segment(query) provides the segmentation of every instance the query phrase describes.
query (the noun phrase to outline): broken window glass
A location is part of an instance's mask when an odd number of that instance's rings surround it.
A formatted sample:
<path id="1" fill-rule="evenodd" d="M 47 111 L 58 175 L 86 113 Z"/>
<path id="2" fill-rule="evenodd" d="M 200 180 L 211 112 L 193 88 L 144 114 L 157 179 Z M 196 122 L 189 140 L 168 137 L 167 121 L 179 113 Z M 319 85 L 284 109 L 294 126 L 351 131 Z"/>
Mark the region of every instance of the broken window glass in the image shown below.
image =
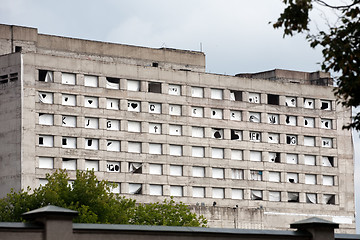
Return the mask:
<path id="1" fill-rule="evenodd" d="M 212 129 L 212 138 L 221 139 L 223 139 L 224 134 L 223 129 L 213 128 Z"/>
<path id="2" fill-rule="evenodd" d="M 107 151 L 120 151 L 120 141 L 116 140 L 107 140 Z"/>
<path id="3" fill-rule="evenodd" d="M 297 145 L 297 136 L 293 135 L 286 135 L 286 140 L 287 144 L 293 145 Z"/>
<path id="4" fill-rule="evenodd" d="M 40 135 L 38 139 L 39 139 L 39 146 L 48 147 L 53 147 L 54 141 L 54 137 L 49 135 Z"/>
<path id="5" fill-rule="evenodd" d="M 100 107 L 98 105 L 98 99 L 97 97 L 93 97 L 85 96 L 84 99 L 84 106 L 87 107 L 92 108 L 96 108 Z"/>
<path id="6" fill-rule="evenodd" d="M 330 138 L 323 138 L 321 139 L 322 143 L 322 147 L 331 148 L 332 148 L 332 139 Z"/>
<path id="7" fill-rule="evenodd" d="M 268 123 L 273 124 L 279 124 L 279 115 L 277 114 L 268 114 Z"/>
<path id="8" fill-rule="evenodd" d="M 279 138 L 280 138 L 279 134 L 275 133 L 268 133 L 268 142 L 271 143 L 279 143 Z"/>
<path id="9" fill-rule="evenodd" d="M 62 118 L 62 126 L 67 127 L 76 127 L 76 116 L 67 116 L 63 115 Z"/>
<path id="10" fill-rule="evenodd" d="M 314 128 L 315 126 L 315 119 L 310 117 L 304 117 L 304 127 L 309 127 Z"/>
<path id="11" fill-rule="evenodd" d="M 39 101 L 42 103 L 49 104 L 53 104 L 53 93 L 45 92 L 40 92 L 38 93 L 39 99 Z"/>
<path id="12" fill-rule="evenodd" d="M 179 85 L 169 84 L 168 88 L 169 86 L 169 89 L 168 94 L 171 95 L 175 95 L 180 96 L 181 94 L 181 86 Z"/>
<path id="13" fill-rule="evenodd" d="M 135 173 L 139 174 L 142 173 L 142 168 L 143 164 L 141 163 L 136 163 L 132 162 L 134 163 L 129 163 L 129 172 L 131 173 Z"/>
<path id="14" fill-rule="evenodd" d="M 149 82 L 148 85 L 148 92 L 157 93 L 161 93 L 161 83 L 157 82 Z"/>
<path id="15" fill-rule="evenodd" d="M 232 128 L 231 133 L 231 140 L 242 140 L 242 131 L 240 130 L 233 130 Z"/>
<path id="16" fill-rule="evenodd" d="M 161 114 L 161 104 L 159 103 L 149 103 L 149 113 Z"/>
<path id="17" fill-rule="evenodd" d="M 285 123 L 287 124 L 285 125 L 296 126 L 297 122 L 297 120 L 296 116 L 291 116 L 287 115 L 286 118 Z"/>
<path id="18" fill-rule="evenodd" d="M 287 173 L 287 181 L 290 183 L 298 183 L 298 174 L 296 173 Z"/>
<path id="19" fill-rule="evenodd" d="M 250 131 L 249 133 L 250 141 L 256 142 L 260 142 L 261 140 L 261 133 L 259 132 L 254 132 Z"/>
<path id="20" fill-rule="evenodd" d="M 44 70 L 39 70 L 39 73 L 38 80 L 44 82 L 53 82 L 53 73 L 52 71 Z"/>
<path id="21" fill-rule="evenodd" d="M 203 108 L 201 107 L 191 107 L 191 116 L 194 117 L 203 117 Z"/>
<path id="22" fill-rule="evenodd" d="M 141 108 L 140 110 L 140 103 L 141 102 L 137 101 L 128 100 L 128 111 L 139 112 L 140 112 Z"/>
<path id="23" fill-rule="evenodd" d="M 267 96 L 268 104 L 275 105 L 279 105 L 279 95 L 269 94 Z"/>
<path id="24" fill-rule="evenodd" d="M 99 119 L 97 118 L 85 117 L 85 128 L 87 128 L 98 129 L 99 127 Z"/>
<path id="25" fill-rule="evenodd" d="M 299 202 L 299 193 L 297 192 L 288 192 L 288 202 Z"/>
<path id="26" fill-rule="evenodd" d="M 181 110 L 181 105 L 177 105 L 171 104 L 169 106 L 169 115 L 181 116 L 182 111 Z"/>
<path id="27" fill-rule="evenodd" d="M 85 139 L 85 149 L 94 150 L 98 150 L 99 146 L 99 140 L 97 139 Z"/>
<path id="28" fill-rule="evenodd" d="M 129 183 L 129 194 L 142 194 L 142 184 L 134 183 Z"/>
<path id="29" fill-rule="evenodd" d="M 322 166 L 324 166 L 333 167 L 334 165 L 334 157 L 326 156 L 322 156 Z"/>
<path id="30" fill-rule="evenodd" d="M 241 111 L 235 110 L 231 110 L 230 113 L 230 120 L 241 121 L 242 117 L 241 116 Z"/>
<path id="31" fill-rule="evenodd" d="M 317 195 L 314 193 L 306 193 L 306 203 L 310 203 L 315 204 L 317 203 Z"/>
<path id="32" fill-rule="evenodd" d="M 335 195 L 331 194 L 324 194 L 323 196 L 323 200 L 324 204 L 328 204 L 333 205 L 335 204 Z"/>
<path id="33" fill-rule="evenodd" d="M 296 107 L 296 98 L 294 97 L 286 97 L 285 100 L 285 105 L 289 107 Z"/>
<path id="34" fill-rule="evenodd" d="M 269 152 L 269 162 L 281 163 L 280 162 L 280 153 L 278 152 Z"/>
<path id="35" fill-rule="evenodd" d="M 62 84 L 75 85 L 76 83 L 76 75 L 72 73 L 62 73 Z"/>
<path id="36" fill-rule="evenodd" d="M 260 94 L 258 93 L 249 93 L 249 96 L 248 101 L 251 103 L 260 103 Z"/>
<path id="37" fill-rule="evenodd" d="M 156 134 L 161 134 L 162 132 L 162 127 L 160 123 L 149 123 L 149 133 Z"/>
<path id="38" fill-rule="evenodd" d="M 331 110 L 331 101 L 325 100 L 321 100 L 321 110 Z"/>
<path id="39" fill-rule="evenodd" d="M 263 199 L 263 195 L 261 190 L 251 190 L 251 200 L 261 200 Z"/>
<path id="40" fill-rule="evenodd" d="M 304 108 L 314 109 L 315 103 L 314 99 L 310 99 L 306 98 L 304 100 Z"/>
<path id="41" fill-rule="evenodd" d="M 106 124 L 107 130 L 120 130 L 120 121 L 118 120 L 111 119 L 107 119 Z"/>
<path id="42" fill-rule="evenodd" d="M 332 120 L 330 119 L 321 119 L 321 128 L 330 129 L 332 128 Z"/>
<path id="43" fill-rule="evenodd" d="M 76 97 L 75 95 L 63 94 L 62 95 L 62 105 L 72 106 L 76 106 Z"/>
<path id="44" fill-rule="evenodd" d="M 241 91 L 231 90 L 230 91 L 230 100 L 233 101 L 242 101 L 242 93 Z"/>
<path id="45" fill-rule="evenodd" d="M 107 172 L 120 172 L 120 162 L 114 162 L 108 161 L 107 164 Z"/>
<path id="46" fill-rule="evenodd" d="M 211 109 L 211 118 L 216 119 L 222 119 L 223 117 L 223 110 L 221 109 Z"/>
<path id="47" fill-rule="evenodd" d="M 74 137 L 63 137 L 62 140 L 62 147 L 65 148 L 76 148 L 76 138 Z"/>
<path id="48" fill-rule="evenodd" d="M 107 77 L 106 78 L 106 88 L 111 89 L 119 89 L 120 87 L 120 80 L 119 78 Z"/>
<path id="49" fill-rule="evenodd" d="M 119 99 L 109 99 L 105 100 L 107 101 L 107 107 L 105 108 L 109 109 L 114 110 L 119 110 Z"/>
<path id="50" fill-rule="evenodd" d="M 261 114 L 258 112 L 249 112 L 249 121 L 252 122 L 258 123 L 261 122 Z"/>

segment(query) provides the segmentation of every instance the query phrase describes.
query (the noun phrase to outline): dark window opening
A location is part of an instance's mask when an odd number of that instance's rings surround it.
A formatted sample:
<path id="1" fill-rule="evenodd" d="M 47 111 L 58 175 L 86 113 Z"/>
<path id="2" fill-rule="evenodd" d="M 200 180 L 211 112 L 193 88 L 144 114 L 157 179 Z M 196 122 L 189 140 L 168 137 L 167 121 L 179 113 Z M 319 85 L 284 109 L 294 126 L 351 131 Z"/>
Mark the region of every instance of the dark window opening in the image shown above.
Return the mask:
<path id="1" fill-rule="evenodd" d="M 106 77 L 106 80 L 111 83 L 118 84 L 120 83 L 120 79 L 118 78 Z"/>
<path id="2" fill-rule="evenodd" d="M 153 62 L 152 65 L 152 67 L 158 67 L 159 64 L 157 62 Z"/>
<path id="3" fill-rule="evenodd" d="M 138 188 L 133 194 L 142 194 L 142 186 Z"/>
<path id="4" fill-rule="evenodd" d="M 148 85 L 148 92 L 159 93 L 161 93 L 161 83 L 155 82 L 149 82 Z"/>
<path id="5" fill-rule="evenodd" d="M 92 139 L 88 139 L 87 141 L 87 145 L 90 146 L 92 146 Z"/>
<path id="6" fill-rule="evenodd" d="M 240 138 L 240 131 L 235 130 L 231 130 L 231 140 L 239 140 Z"/>
<path id="7" fill-rule="evenodd" d="M 330 163 L 333 168 L 334 166 L 334 157 L 328 157 L 329 163 Z"/>
<path id="8" fill-rule="evenodd" d="M 321 102 L 321 109 L 323 110 L 331 108 L 330 107 L 328 102 Z"/>
<path id="9" fill-rule="evenodd" d="M 10 74 L 10 81 L 13 81 L 18 80 L 18 73 L 14 73 Z"/>
<path id="10" fill-rule="evenodd" d="M 129 172 L 139 174 L 143 173 L 142 172 L 142 164 L 140 163 L 129 163 Z"/>
<path id="11" fill-rule="evenodd" d="M 21 52 L 22 51 L 22 47 L 20 46 L 15 46 L 15 52 Z"/>
<path id="12" fill-rule="evenodd" d="M 268 104 L 277 105 L 279 105 L 279 95 L 268 94 L 267 96 L 268 100 Z"/>
<path id="13" fill-rule="evenodd" d="M 240 91 L 230 90 L 230 93 L 234 95 L 234 100 L 237 101 L 242 101 L 242 92 Z"/>
<path id="14" fill-rule="evenodd" d="M 270 160 L 271 162 L 280 163 L 280 153 L 276 152 L 278 153 L 274 153 L 276 154 L 271 155 Z"/>
<path id="15" fill-rule="evenodd" d="M 39 81 L 41 81 L 45 82 L 46 76 L 48 71 L 46 70 L 39 70 Z"/>
<path id="16" fill-rule="evenodd" d="M 0 84 L 4 84 L 8 82 L 8 75 L 1 75 L 0 78 Z"/>
<path id="17" fill-rule="evenodd" d="M 67 140 L 68 139 L 64 138 L 62 140 L 62 145 L 67 145 Z"/>
<path id="18" fill-rule="evenodd" d="M 288 195 L 288 202 L 299 202 L 299 193 L 293 193 L 289 192 Z"/>
<path id="19" fill-rule="evenodd" d="M 330 196 L 327 200 L 326 203 L 327 204 L 334 205 L 335 203 L 335 195 Z"/>
<path id="20" fill-rule="evenodd" d="M 43 137 L 39 137 L 39 145 L 43 145 L 44 144 L 44 140 Z"/>

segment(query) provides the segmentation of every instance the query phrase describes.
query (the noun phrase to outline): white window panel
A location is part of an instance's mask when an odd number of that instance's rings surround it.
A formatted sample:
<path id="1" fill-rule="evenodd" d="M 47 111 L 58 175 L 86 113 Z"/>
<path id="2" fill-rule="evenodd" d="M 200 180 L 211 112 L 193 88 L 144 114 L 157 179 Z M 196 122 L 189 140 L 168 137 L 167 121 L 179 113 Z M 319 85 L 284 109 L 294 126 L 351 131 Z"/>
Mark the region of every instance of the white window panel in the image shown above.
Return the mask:
<path id="1" fill-rule="evenodd" d="M 297 120 L 296 116 L 291 116 L 287 115 L 286 118 L 285 123 L 286 125 L 295 126 L 297 125 Z"/>
<path id="2" fill-rule="evenodd" d="M 240 121 L 242 120 L 241 111 L 233 110 L 231 110 L 230 113 L 230 120 Z"/>
<path id="3" fill-rule="evenodd" d="M 312 155 L 305 155 L 304 158 L 304 164 L 306 165 L 310 165 L 315 166 L 316 164 L 316 157 Z"/>
<path id="4" fill-rule="evenodd" d="M 287 163 L 290 164 L 297 164 L 298 162 L 298 155 L 294 154 L 287 154 L 286 157 Z"/>
<path id="5" fill-rule="evenodd" d="M 314 128 L 315 126 L 315 119 L 310 117 L 304 117 L 304 127 Z"/>
<path id="6" fill-rule="evenodd" d="M 182 126 L 180 125 L 169 125 L 169 135 L 178 135 L 178 136 L 182 135 Z"/>
<path id="7" fill-rule="evenodd" d="M 243 190 L 241 189 L 232 189 L 232 199 L 243 199 Z"/>
<path id="8" fill-rule="evenodd" d="M 39 179 L 39 185 L 41 186 L 45 186 L 48 182 L 48 180 L 46 179 Z"/>
<path id="9" fill-rule="evenodd" d="M 77 168 L 77 161 L 76 159 L 64 158 L 62 160 L 62 168 L 68 170 L 76 170 Z"/>
<path id="10" fill-rule="evenodd" d="M 314 99 L 310 99 L 306 98 L 304 100 L 304 108 L 313 109 L 314 109 L 315 103 Z"/>
<path id="11" fill-rule="evenodd" d="M 107 172 L 120 172 L 120 162 L 118 162 L 108 161 L 107 164 Z"/>
<path id="12" fill-rule="evenodd" d="M 304 136 L 304 146 L 315 146 L 315 137 L 311 136 Z"/>
<path id="13" fill-rule="evenodd" d="M 54 143 L 54 137 L 49 135 L 39 135 L 39 146 L 48 147 L 53 147 Z"/>
<path id="14" fill-rule="evenodd" d="M 305 184 L 310 184 L 315 185 L 316 183 L 316 175 L 314 174 L 305 174 Z"/>
<path id="15" fill-rule="evenodd" d="M 249 97 L 248 101 L 251 103 L 260 103 L 260 94 L 258 93 L 249 93 Z"/>
<path id="16" fill-rule="evenodd" d="M 85 139 L 85 149 L 94 150 L 98 150 L 99 148 L 99 140 L 97 139 Z"/>
<path id="17" fill-rule="evenodd" d="M 62 137 L 62 147 L 65 148 L 76 148 L 77 146 L 76 140 L 77 141 L 75 137 Z"/>
<path id="18" fill-rule="evenodd" d="M 269 162 L 274 162 L 279 163 L 280 161 L 280 153 L 274 152 L 269 152 Z"/>
<path id="19" fill-rule="evenodd" d="M 203 117 L 203 108 L 201 107 L 191 107 L 191 116 L 194 117 Z"/>
<path id="20" fill-rule="evenodd" d="M 39 101 L 42 103 L 49 104 L 53 104 L 53 93 L 45 92 L 40 92 L 38 93 L 39 99 Z"/>
<path id="21" fill-rule="evenodd" d="M 194 137 L 203 138 L 204 136 L 204 128 L 202 127 L 194 127 L 193 125 L 192 130 L 192 137 Z"/>
<path id="22" fill-rule="evenodd" d="M 53 169 L 54 167 L 54 158 L 52 157 L 39 157 L 39 168 L 44 168 Z"/>
<path id="23" fill-rule="evenodd" d="M 250 131 L 249 134 L 250 141 L 256 142 L 260 142 L 261 140 L 261 133 L 259 132 L 254 132 Z"/>
<path id="24" fill-rule="evenodd" d="M 128 111 L 139 112 L 141 111 L 140 102 L 138 101 L 132 101 L 128 100 Z"/>
<path id="25" fill-rule="evenodd" d="M 298 183 L 298 174 L 296 173 L 287 173 L 287 181 L 291 183 Z"/>
<path id="26" fill-rule="evenodd" d="M 62 105 L 71 106 L 76 106 L 76 96 L 74 95 L 66 94 L 62 94 Z"/>
<path id="27" fill-rule="evenodd" d="M 161 114 L 162 110 L 161 112 L 161 104 L 159 103 L 149 103 L 149 113 Z"/>
<path id="28" fill-rule="evenodd" d="M 85 169 L 88 170 L 99 171 L 99 162 L 96 160 L 85 160 Z"/>
<path id="29" fill-rule="evenodd" d="M 205 177 L 205 167 L 195 166 L 192 167 L 193 177 Z"/>
<path id="30" fill-rule="evenodd" d="M 149 143 L 149 154 L 162 154 L 162 144 L 156 143 Z"/>
<path id="31" fill-rule="evenodd" d="M 295 135 L 286 135 L 286 138 L 287 144 L 293 145 L 297 145 L 297 136 Z"/>
<path id="32" fill-rule="evenodd" d="M 130 91 L 140 91 L 140 81 L 136 80 L 127 80 L 127 90 Z"/>
<path id="33" fill-rule="evenodd" d="M 183 167 L 179 165 L 170 165 L 170 175 L 175 176 L 182 176 L 183 174 Z"/>
<path id="34" fill-rule="evenodd" d="M 332 139 L 330 138 L 323 138 L 321 139 L 322 145 L 322 147 L 331 148 L 332 148 L 333 143 L 332 145 Z"/>
<path id="35" fill-rule="evenodd" d="M 233 169 L 231 170 L 232 172 L 232 179 L 244 179 L 244 177 L 243 170 L 241 169 Z"/>
<path id="36" fill-rule="evenodd" d="M 250 170 L 250 180 L 258 181 L 262 181 L 262 176 L 263 172 L 262 171 L 254 170 Z"/>
<path id="37" fill-rule="evenodd" d="M 120 183 L 111 183 L 116 186 L 111 186 L 110 188 L 110 192 L 115 194 L 119 194 L 120 192 Z"/>
<path id="38" fill-rule="evenodd" d="M 250 161 L 262 161 L 262 153 L 259 151 L 250 151 Z"/>
<path id="39" fill-rule="evenodd" d="M 106 123 L 107 129 L 108 130 L 120 130 L 120 121 L 118 120 L 111 119 L 107 119 Z"/>
<path id="40" fill-rule="evenodd" d="M 54 125 L 54 115 L 50 114 L 39 113 L 39 124 L 44 125 Z"/>
<path id="41" fill-rule="evenodd" d="M 120 141 L 114 140 L 107 140 L 107 151 L 120 151 Z"/>
<path id="42" fill-rule="evenodd" d="M 204 154 L 205 150 L 204 147 L 192 146 L 192 157 L 203 157 L 206 155 Z"/>
<path id="43" fill-rule="evenodd" d="M 279 182 L 281 181 L 281 177 L 280 172 L 269 172 L 269 181 L 272 182 Z"/>
<path id="44" fill-rule="evenodd" d="M 134 183 L 129 183 L 129 194 L 142 194 L 142 184 Z"/>
<path id="45" fill-rule="evenodd" d="M 306 203 L 310 203 L 315 204 L 317 203 L 317 195 L 314 193 L 306 193 Z"/>
<path id="46" fill-rule="evenodd" d="M 223 159 L 224 157 L 224 149 L 220 148 L 211 148 L 212 156 L 212 158 Z"/>
<path id="47" fill-rule="evenodd" d="M 263 198 L 263 192 L 260 190 L 251 190 L 251 200 L 262 200 Z"/>
<path id="48" fill-rule="evenodd" d="M 149 133 L 156 134 L 161 134 L 162 132 L 162 125 L 159 123 L 149 123 Z"/>
<path id="49" fill-rule="evenodd" d="M 321 100 L 321 109 L 324 110 L 331 110 L 331 101 L 325 100 Z"/>
<path id="50" fill-rule="evenodd" d="M 204 94 L 204 89 L 201 87 L 192 87 L 191 89 L 192 97 L 194 97 L 203 98 Z"/>
<path id="51" fill-rule="evenodd" d="M 225 193 L 224 188 L 212 188 L 212 196 L 213 198 L 222 199 L 225 197 Z"/>
<path id="52" fill-rule="evenodd" d="M 149 195 L 152 195 L 159 196 L 163 195 L 163 187 L 162 185 L 158 185 L 150 184 L 150 190 Z"/>
<path id="53" fill-rule="evenodd" d="M 168 85 L 169 89 L 168 94 L 171 95 L 175 95 L 180 96 L 181 94 L 181 86 L 179 85 L 170 84 Z"/>
<path id="54" fill-rule="evenodd" d="M 111 89 L 119 89 L 120 87 L 120 79 L 118 78 L 106 77 L 106 88 Z"/>
<path id="55" fill-rule="evenodd" d="M 288 95 L 285 99 L 285 105 L 289 107 L 296 107 L 296 97 L 288 97 Z"/>
<path id="56" fill-rule="evenodd" d="M 84 78 L 84 84 L 85 86 L 94 87 L 98 87 L 98 78 L 97 76 L 85 75 Z"/>
<path id="57" fill-rule="evenodd" d="M 223 90 L 221 89 L 211 89 L 211 99 L 217 99 L 222 100 L 223 98 Z"/>
<path id="58" fill-rule="evenodd" d="M 169 145 L 169 154 L 173 156 L 182 156 L 182 146 L 180 145 Z"/>
<path id="59" fill-rule="evenodd" d="M 281 192 L 277 191 L 269 191 L 269 201 L 277 202 L 281 201 Z"/>
<path id="60" fill-rule="evenodd" d="M 141 153 L 141 143 L 139 142 L 128 142 L 128 152 L 135 153 Z"/>
<path id="61" fill-rule="evenodd" d="M 149 164 L 149 174 L 160 175 L 162 175 L 162 165 L 160 164 Z"/>
<path id="62" fill-rule="evenodd" d="M 182 197 L 183 195 L 183 187 L 181 186 L 170 186 L 170 196 L 178 197 Z"/>
<path id="63" fill-rule="evenodd" d="M 233 130 L 232 128 L 231 133 L 231 140 L 242 140 L 242 131 L 240 130 Z"/>
<path id="64" fill-rule="evenodd" d="M 182 112 L 181 109 L 181 105 L 177 105 L 171 104 L 169 106 L 169 115 L 181 116 Z"/>
<path id="65" fill-rule="evenodd" d="M 268 123 L 273 124 L 279 124 L 279 115 L 277 114 L 269 114 L 267 115 L 268 117 Z"/>
<path id="66" fill-rule="evenodd" d="M 234 160 L 243 160 L 243 151 L 241 150 L 232 149 L 231 152 L 231 159 Z"/>
<path id="67" fill-rule="evenodd" d="M 97 118 L 85 117 L 85 126 L 83 127 L 87 128 L 98 129 L 99 127 L 99 119 Z"/>
<path id="68" fill-rule="evenodd" d="M 84 101 L 84 105 L 85 107 L 94 108 L 98 108 L 99 104 L 98 106 L 98 99 L 97 97 L 93 97 L 85 96 L 84 99 L 85 103 Z"/>
<path id="69" fill-rule="evenodd" d="M 223 129 L 213 128 L 212 129 L 212 138 L 221 139 L 225 138 L 224 137 L 224 131 Z"/>
<path id="70" fill-rule="evenodd" d="M 224 177 L 224 169 L 222 168 L 212 168 L 212 178 L 218 178 L 223 179 Z"/>
<path id="71" fill-rule="evenodd" d="M 205 196 L 205 188 L 203 187 L 192 187 L 193 195 L 194 198 L 204 198 Z"/>
<path id="72" fill-rule="evenodd" d="M 62 118 L 62 126 L 67 127 L 76 127 L 77 123 L 76 125 L 76 116 L 67 116 L 63 115 Z"/>
<path id="73" fill-rule="evenodd" d="M 211 109 L 211 118 L 216 119 L 223 119 L 223 110 L 221 109 Z"/>
<path id="74" fill-rule="evenodd" d="M 321 119 L 321 128 L 330 129 L 332 128 L 332 120 L 330 119 Z"/>
<path id="75" fill-rule="evenodd" d="M 323 185 L 329 186 L 333 186 L 334 184 L 334 176 L 325 176 L 324 174 L 323 179 Z"/>
<path id="76" fill-rule="evenodd" d="M 141 132 L 141 123 L 136 121 L 128 121 L 128 132 Z"/>
<path id="77" fill-rule="evenodd" d="M 279 138 L 280 138 L 279 134 L 275 133 L 268 133 L 268 142 L 271 143 L 279 143 Z"/>
<path id="78" fill-rule="evenodd" d="M 62 73 L 62 84 L 75 85 L 76 83 L 76 75 L 71 73 Z"/>
<path id="79" fill-rule="evenodd" d="M 258 123 L 261 122 L 261 114 L 258 112 L 249 112 L 249 121 L 252 122 Z"/>
<path id="80" fill-rule="evenodd" d="M 334 165 L 334 159 L 333 157 L 323 156 L 322 157 L 322 166 L 324 166 L 333 167 Z"/>
<path id="81" fill-rule="evenodd" d="M 107 99 L 107 107 L 105 108 L 115 110 L 119 110 L 119 99 Z"/>

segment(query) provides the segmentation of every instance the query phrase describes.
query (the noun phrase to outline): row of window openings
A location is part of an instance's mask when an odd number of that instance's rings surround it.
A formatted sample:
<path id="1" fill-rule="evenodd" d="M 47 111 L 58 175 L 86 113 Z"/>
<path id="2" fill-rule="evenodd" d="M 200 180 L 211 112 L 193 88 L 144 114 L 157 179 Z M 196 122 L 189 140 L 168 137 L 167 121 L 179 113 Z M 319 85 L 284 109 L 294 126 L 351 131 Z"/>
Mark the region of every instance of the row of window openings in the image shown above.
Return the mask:
<path id="1" fill-rule="evenodd" d="M 39 81 L 49 82 L 53 82 L 53 72 L 44 70 L 39 70 Z M 91 87 L 98 87 L 98 77 L 90 75 L 84 75 L 84 85 Z M 62 73 L 62 83 L 65 84 L 76 85 L 76 75 L 69 73 Z M 115 89 L 120 89 L 120 79 L 107 77 L 106 80 L 106 88 Z M 140 91 L 141 81 L 137 80 L 127 80 L 127 91 Z M 148 92 L 158 93 L 162 93 L 162 83 L 158 82 L 148 82 Z M 193 97 L 204 98 L 204 87 L 191 87 L 191 96 Z M 210 89 L 210 98 L 214 99 L 223 100 L 223 89 Z M 169 84 L 168 94 L 173 95 L 181 95 L 181 85 Z M 230 90 L 230 100 L 235 101 L 243 101 L 242 91 Z M 296 97 L 285 96 L 285 105 L 289 107 L 297 107 L 297 101 Z M 279 95 L 269 94 L 267 96 L 267 103 L 274 105 L 279 105 Z M 253 103 L 260 103 L 260 93 L 249 93 L 248 102 Z M 315 105 L 315 100 L 306 98 L 304 100 L 304 108 L 314 109 Z M 327 100 L 321 100 L 321 104 L 320 109 L 325 110 L 331 110 L 331 101 Z"/>
<path id="2" fill-rule="evenodd" d="M 10 82 L 18 80 L 18 73 L 12 73 L 8 74 L 2 75 L 0 77 L 0 84 L 4 84 Z"/>

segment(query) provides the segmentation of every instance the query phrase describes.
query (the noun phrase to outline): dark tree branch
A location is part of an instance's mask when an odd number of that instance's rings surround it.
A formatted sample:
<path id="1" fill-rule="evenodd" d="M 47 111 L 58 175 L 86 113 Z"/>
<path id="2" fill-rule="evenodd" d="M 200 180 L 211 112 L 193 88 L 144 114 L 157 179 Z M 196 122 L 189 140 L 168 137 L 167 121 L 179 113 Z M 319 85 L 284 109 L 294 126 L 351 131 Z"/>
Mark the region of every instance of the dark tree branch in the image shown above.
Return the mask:
<path id="1" fill-rule="evenodd" d="M 321 5 L 327 7 L 334 9 L 342 10 L 343 9 L 347 9 L 355 5 L 360 3 L 360 0 L 353 0 L 355 1 L 351 4 L 347 5 L 337 6 L 331 5 L 322 0 L 316 0 L 314 1 Z"/>

